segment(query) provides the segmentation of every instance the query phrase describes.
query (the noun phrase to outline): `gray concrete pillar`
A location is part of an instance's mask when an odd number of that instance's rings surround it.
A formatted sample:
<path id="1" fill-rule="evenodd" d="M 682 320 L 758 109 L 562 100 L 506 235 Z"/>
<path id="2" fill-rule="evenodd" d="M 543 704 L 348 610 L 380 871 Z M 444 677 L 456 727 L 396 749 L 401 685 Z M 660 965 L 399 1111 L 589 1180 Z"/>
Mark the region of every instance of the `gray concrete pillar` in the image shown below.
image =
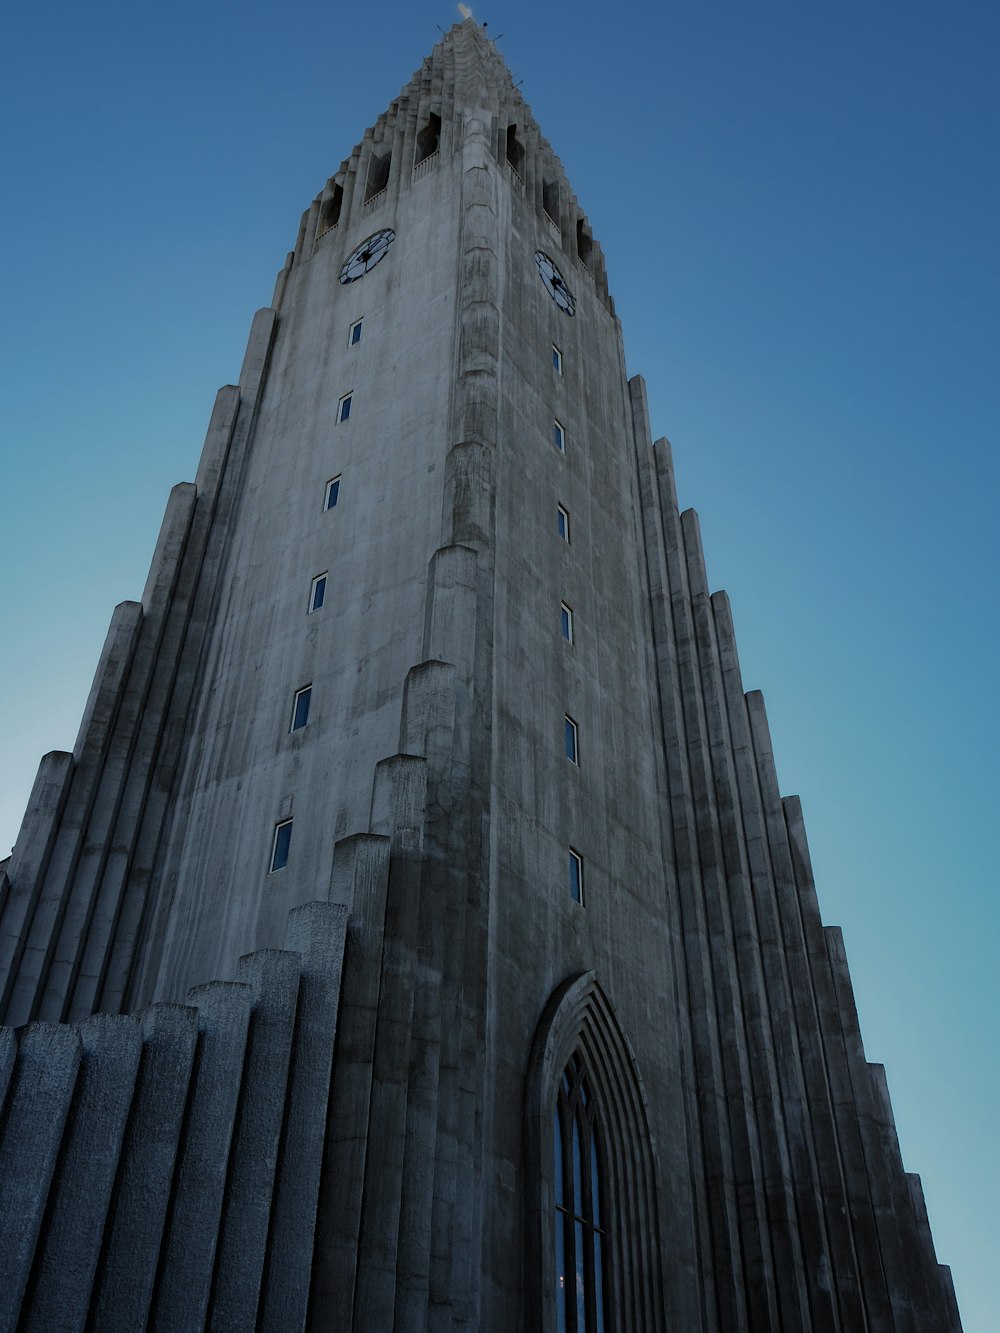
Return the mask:
<path id="1" fill-rule="evenodd" d="M 105 1223 L 134 1090 L 142 1043 L 140 1026 L 134 1018 L 96 1014 L 79 1026 L 83 1054 L 73 1106 L 63 1138 L 58 1169 L 52 1185 L 45 1230 L 36 1255 L 26 1306 L 20 1326 L 27 1333 L 69 1333 L 86 1328 L 92 1288 L 103 1240 Z"/>
<path id="2" fill-rule="evenodd" d="M 64 1128 L 72 1102 L 81 1056 L 81 1038 L 76 1029 L 58 1025 L 32 1023 L 22 1033 L 0 1140 L 0 1263 L 0 1329 L 15 1329 L 42 1226 L 51 1182 L 56 1166 Z"/>
<path id="3" fill-rule="evenodd" d="M 313 902 L 290 912 L 285 943 L 301 957 L 301 978 L 283 1132 L 276 1177 L 259 1328 L 288 1331 L 305 1328 L 316 1237 L 318 1200 L 326 1136 L 332 1062 L 336 1038 L 348 910 L 340 904 Z M 341 1291 L 334 1298 L 345 1308 L 349 1302 L 349 1292 Z M 333 1319 L 333 1311 L 323 1310 L 323 1319 Z"/>
<path id="4" fill-rule="evenodd" d="M 253 999 L 238 1115 L 230 1151 L 230 1160 L 207 1327 L 220 1333 L 242 1333 L 256 1325 L 274 1192 L 300 981 L 300 955 L 289 951 L 263 950 L 240 958 L 236 979 L 252 988 Z"/>
<path id="5" fill-rule="evenodd" d="M 133 1107 L 121 1151 L 117 1182 L 106 1219 L 103 1255 L 94 1286 L 91 1308 L 92 1323 L 104 1333 L 131 1333 L 145 1327 L 153 1289 L 183 1123 L 197 1039 L 197 1010 L 186 1005 L 155 1005 L 141 1015 L 143 1045 L 133 1099 Z"/>
<path id="6" fill-rule="evenodd" d="M 163 1333 L 202 1328 L 206 1319 L 221 1218 L 231 1142 L 242 1083 L 243 1064 L 252 997 L 251 987 L 241 983 L 217 981 L 191 989 L 187 999 L 198 1011 L 199 1040 L 191 1084 L 187 1117 L 179 1150 L 172 1197 L 150 1317 L 150 1327 Z"/>
<path id="7" fill-rule="evenodd" d="M 17 840 L 7 866 L 7 887 L 0 904 L 0 974 L 4 979 L 0 997 L 0 1016 L 16 1026 L 30 1018 L 30 1005 L 25 1001 L 11 1003 L 29 930 L 41 892 L 42 883 L 55 843 L 74 770 L 73 756 L 68 753 L 56 751 L 45 755 L 40 763 Z"/>

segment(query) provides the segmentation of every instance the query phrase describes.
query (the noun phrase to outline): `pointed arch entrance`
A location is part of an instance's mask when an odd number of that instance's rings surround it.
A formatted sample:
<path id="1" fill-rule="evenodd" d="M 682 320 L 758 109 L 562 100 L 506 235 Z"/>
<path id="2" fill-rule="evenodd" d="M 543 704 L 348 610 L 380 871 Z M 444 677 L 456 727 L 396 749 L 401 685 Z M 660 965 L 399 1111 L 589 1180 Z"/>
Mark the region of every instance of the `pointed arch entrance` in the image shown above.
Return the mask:
<path id="1" fill-rule="evenodd" d="M 646 1101 L 635 1059 L 611 1005 L 592 971 L 564 981 L 549 1000 L 535 1034 L 528 1071 L 525 1113 L 526 1188 L 525 1193 L 525 1256 L 526 1328 L 548 1333 L 622 1333 L 628 1330 L 659 1330 L 665 1327 L 661 1258 L 656 1200 L 656 1158 L 649 1130 Z"/>

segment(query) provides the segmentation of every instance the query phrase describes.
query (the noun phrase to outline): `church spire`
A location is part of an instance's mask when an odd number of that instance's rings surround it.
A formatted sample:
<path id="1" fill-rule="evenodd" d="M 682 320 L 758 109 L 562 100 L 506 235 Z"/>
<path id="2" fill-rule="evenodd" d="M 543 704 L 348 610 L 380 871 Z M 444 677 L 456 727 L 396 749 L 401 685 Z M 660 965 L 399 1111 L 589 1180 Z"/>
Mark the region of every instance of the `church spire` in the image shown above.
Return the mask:
<path id="1" fill-rule="evenodd" d="M 374 223 L 385 208 L 433 170 L 435 157 L 458 151 L 471 119 L 482 123 L 492 154 L 507 177 L 510 188 L 524 195 L 547 226 L 550 249 L 559 252 L 584 281 L 592 281 L 600 298 L 613 313 L 602 252 L 558 158 L 540 130 L 503 57 L 482 26 L 471 17 L 453 25 L 324 186 L 302 218 L 298 238 L 288 266 L 309 258 L 334 230 Z"/>

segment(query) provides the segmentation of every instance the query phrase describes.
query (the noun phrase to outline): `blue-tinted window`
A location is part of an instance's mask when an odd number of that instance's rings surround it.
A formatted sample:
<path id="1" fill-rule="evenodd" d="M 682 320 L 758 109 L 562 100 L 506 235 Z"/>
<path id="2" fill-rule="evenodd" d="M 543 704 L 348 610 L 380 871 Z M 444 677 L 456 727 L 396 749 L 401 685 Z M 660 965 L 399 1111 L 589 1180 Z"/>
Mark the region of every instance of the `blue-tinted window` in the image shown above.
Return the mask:
<path id="1" fill-rule="evenodd" d="M 347 421 L 350 417 L 352 402 L 352 394 L 347 394 L 339 401 L 338 416 L 338 422 L 342 423 Z"/>
<path id="2" fill-rule="evenodd" d="M 308 720 L 311 698 L 311 685 L 298 690 L 294 697 L 293 710 L 290 730 L 293 732 L 305 727 Z"/>
<path id="3" fill-rule="evenodd" d="M 309 610 L 310 613 L 319 609 L 323 606 L 325 599 L 325 593 L 327 581 L 327 576 L 325 573 L 315 577 L 312 582 L 310 595 Z"/>
<path id="4" fill-rule="evenodd" d="M 565 603 L 561 603 L 560 610 L 560 620 L 562 637 L 569 642 L 573 642 L 573 612 Z"/>
<path id="5" fill-rule="evenodd" d="M 562 505 L 557 505 L 557 526 L 558 534 L 561 539 L 568 543 L 570 542 L 570 517 L 568 512 Z"/>
<path id="6" fill-rule="evenodd" d="M 570 895 L 573 901 L 583 905 L 583 865 L 581 856 L 571 848 L 568 855 L 568 871 Z"/>
<path id="7" fill-rule="evenodd" d="M 570 1333 L 603 1333 L 606 1326 L 605 1234 L 602 1225 L 600 1157 L 598 1143 L 599 1112 L 592 1090 L 588 1091 L 588 1077 L 581 1051 L 574 1054 L 560 1082 L 556 1100 L 553 1130 L 554 1170 L 555 1281 L 556 1329 Z"/>
<path id="8" fill-rule="evenodd" d="M 339 499 L 339 494 L 341 483 L 341 477 L 337 476 L 329 481 L 326 486 L 325 503 L 325 509 L 330 509 L 337 506 Z"/>
<path id="9" fill-rule="evenodd" d="M 287 865 L 289 854 L 293 820 L 289 819 L 276 825 L 274 833 L 270 866 L 270 873 L 279 870 Z"/>
<path id="10" fill-rule="evenodd" d="M 554 370 L 561 375 L 563 367 L 561 350 L 554 344 L 552 344 L 552 362 Z"/>
<path id="11" fill-rule="evenodd" d="M 565 452 L 565 430 L 561 423 L 555 419 L 553 429 L 553 437 L 556 448 L 561 452 Z"/>
<path id="12" fill-rule="evenodd" d="M 579 764 L 578 751 L 578 727 L 573 719 L 566 715 L 564 719 L 565 745 L 566 756 L 575 764 Z"/>
<path id="13" fill-rule="evenodd" d="M 350 345 L 352 346 L 357 344 L 361 341 L 363 320 L 359 319 L 350 326 Z"/>

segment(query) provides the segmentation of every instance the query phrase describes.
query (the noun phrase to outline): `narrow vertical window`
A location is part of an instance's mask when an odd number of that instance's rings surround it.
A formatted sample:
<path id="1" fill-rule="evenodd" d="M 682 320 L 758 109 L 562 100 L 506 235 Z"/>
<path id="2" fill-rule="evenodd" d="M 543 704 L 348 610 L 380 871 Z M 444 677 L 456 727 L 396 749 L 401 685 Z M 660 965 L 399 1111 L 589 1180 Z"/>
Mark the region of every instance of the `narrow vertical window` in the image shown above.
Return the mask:
<path id="1" fill-rule="evenodd" d="M 563 426 L 556 418 L 553 428 L 553 436 L 555 447 L 561 452 L 565 452 L 565 431 Z"/>
<path id="2" fill-rule="evenodd" d="M 570 847 L 568 854 L 568 875 L 570 894 L 573 901 L 583 905 L 583 860 L 579 853 Z"/>
<path id="3" fill-rule="evenodd" d="M 327 580 L 327 574 L 323 573 L 314 578 L 311 585 L 308 612 L 311 613 L 320 609 L 324 605 Z"/>
<path id="4" fill-rule="evenodd" d="M 328 510 L 337 506 L 339 499 L 339 495 L 341 483 L 341 477 L 339 475 L 326 483 L 325 494 L 324 509 Z"/>
<path id="5" fill-rule="evenodd" d="M 345 422 L 349 419 L 351 411 L 353 394 L 349 393 L 340 398 L 338 406 L 337 419 L 339 423 Z"/>
<path id="6" fill-rule="evenodd" d="M 275 827 L 272 844 L 269 873 L 272 873 L 285 867 L 288 863 L 293 820 L 289 819 L 278 823 Z"/>
<path id="7" fill-rule="evenodd" d="M 565 715 L 564 720 L 565 748 L 566 757 L 575 764 L 579 765 L 578 738 L 578 725 L 569 715 Z"/>
<path id="8" fill-rule="evenodd" d="M 568 544 L 570 541 L 570 517 L 568 511 L 561 505 L 557 505 L 557 529 L 559 537 Z"/>
<path id="9" fill-rule="evenodd" d="M 305 727 L 308 721 L 311 698 L 311 685 L 302 688 L 295 693 L 290 726 L 290 731 L 294 732 Z"/>
<path id="10" fill-rule="evenodd" d="M 360 318 L 350 325 L 349 334 L 349 346 L 353 346 L 357 344 L 361 341 L 362 334 L 363 318 Z"/>
<path id="11" fill-rule="evenodd" d="M 572 609 L 564 603 L 560 603 L 560 621 L 562 637 L 567 641 L 572 643 L 574 638 L 574 619 Z"/>
<path id="12" fill-rule="evenodd" d="M 554 1199 L 557 1329 L 562 1333 L 604 1333 L 605 1325 L 604 1231 L 601 1215 L 601 1170 L 597 1122 L 597 1102 L 590 1088 L 580 1052 L 573 1056 L 560 1081 L 554 1119 L 555 1192 Z"/>
<path id="13" fill-rule="evenodd" d="M 563 372 L 563 364 L 561 351 L 557 345 L 552 344 L 552 363 L 554 371 L 561 376 Z"/>

